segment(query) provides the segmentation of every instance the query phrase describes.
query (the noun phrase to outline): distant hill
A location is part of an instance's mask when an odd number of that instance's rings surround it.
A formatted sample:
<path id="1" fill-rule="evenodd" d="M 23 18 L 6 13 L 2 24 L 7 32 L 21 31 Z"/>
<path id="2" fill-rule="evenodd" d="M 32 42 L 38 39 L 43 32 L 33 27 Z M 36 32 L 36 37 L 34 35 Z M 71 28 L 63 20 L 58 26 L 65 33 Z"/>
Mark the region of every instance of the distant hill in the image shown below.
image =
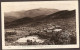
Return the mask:
<path id="1" fill-rule="evenodd" d="M 54 12 L 48 15 L 42 15 L 34 17 L 26 17 L 18 19 L 14 21 L 10 22 L 6 24 L 6 27 L 14 27 L 12 26 L 16 27 L 14 26 L 27 25 L 27 24 L 31 25 L 31 23 L 34 25 L 38 25 L 38 23 L 40 23 L 44 24 L 46 21 L 49 22 L 49 23 L 54 21 L 55 20 L 57 22 L 56 18 L 57 19 L 63 19 L 67 20 L 67 18 L 71 18 L 70 19 L 75 17 L 75 10 L 67 11 L 69 10 L 61 10 L 63 11 L 59 11 L 55 13 Z M 75 20 L 74 19 L 74 21 L 75 21 Z"/>
<path id="2" fill-rule="evenodd" d="M 15 20 L 20 19 L 26 17 L 32 18 L 38 16 L 47 15 L 60 11 L 56 9 L 52 9 L 42 8 L 38 8 L 40 9 L 35 9 L 29 10 L 25 11 L 27 10 L 23 11 L 19 11 L 15 12 L 4 13 L 5 19 L 5 23 L 14 21 Z"/>

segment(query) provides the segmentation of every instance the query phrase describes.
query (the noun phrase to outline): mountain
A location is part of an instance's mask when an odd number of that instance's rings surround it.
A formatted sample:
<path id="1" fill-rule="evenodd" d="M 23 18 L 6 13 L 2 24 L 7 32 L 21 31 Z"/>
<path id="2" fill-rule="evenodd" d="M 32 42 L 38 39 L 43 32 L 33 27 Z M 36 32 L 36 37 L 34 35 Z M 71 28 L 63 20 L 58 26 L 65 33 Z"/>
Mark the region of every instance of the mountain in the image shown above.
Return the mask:
<path id="1" fill-rule="evenodd" d="M 30 26 L 32 24 L 36 26 L 37 24 L 38 26 L 38 23 L 44 24 L 44 23 L 48 22 L 46 23 L 50 23 L 54 21 L 54 19 L 57 23 L 57 19 L 63 19 L 67 20 L 67 18 L 74 18 L 75 16 L 75 10 L 67 11 L 69 10 L 61 10 L 63 11 L 59 11 L 55 13 L 53 12 L 52 14 L 46 15 L 37 16 L 32 18 L 33 17 L 29 18 L 31 17 L 26 17 L 18 19 L 14 21 L 10 22 L 6 24 L 6 27 L 14 27 L 12 26 L 16 27 L 15 26 L 27 25 L 28 24 Z M 75 21 L 75 20 L 74 19 L 74 21 Z M 40 25 L 41 24 L 39 24 L 39 25 Z"/>
<path id="2" fill-rule="evenodd" d="M 69 18 L 75 16 L 75 10 L 67 11 L 69 10 L 62 10 L 64 11 L 60 11 L 56 13 L 49 15 L 46 17 L 55 16 L 52 18 L 58 18 L 56 19 L 63 18 Z"/>
<path id="3" fill-rule="evenodd" d="M 56 12 L 60 10 L 55 9 L 51 9 L 43 8 L 38 8 L 40 9 L 35 9 L 29 10 L 25 11 L 27 10 L 22 11 L 12 12 L 5 13 L 7 12 L 4 13 L 5 19 L 5 23 L 14 21 L 18 19 L 20 19 L 26 17 L 32 18 L 37 16 L 48 15 Z"/>
<path id="4" fill-rule="evenodd" d="M 45 24 L 50 24 L 51 23 L 53 25 L 59 25 L 63 27 L 68 27 L 66 29 L 75 27 L 76 19 L 76 10 L 70 10 L 72 11 L 65 10 L 61 10 L 63 11 L 59 11 L 55 13 L 48 15 L 43 18 L 37 18 L 35 22 L 28 26 L 30 26 L 35 25 L 33 27 L 47 25 Z M 46 26 L 44 26 L 44 27 L 45 27 Z"/>

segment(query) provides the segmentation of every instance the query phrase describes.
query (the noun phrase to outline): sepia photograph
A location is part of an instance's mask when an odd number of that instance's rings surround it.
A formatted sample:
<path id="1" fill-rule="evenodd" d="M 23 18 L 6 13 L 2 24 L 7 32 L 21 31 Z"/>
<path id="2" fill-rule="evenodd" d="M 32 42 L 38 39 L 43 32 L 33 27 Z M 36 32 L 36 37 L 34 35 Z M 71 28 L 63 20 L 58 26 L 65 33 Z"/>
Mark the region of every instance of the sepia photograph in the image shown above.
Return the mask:
<path id="1" fill-rule="evenodd" d="M 32 2 L 30 1 L 28 2 L 2 2 L 1 5 L 1 9 L 2 17 L 1 15 L 2 21 L 1 19 L 2 23 L 2 48 L 5 49 L 31 49 L 31 48 L 34 49 L 45 48 L 43 49 L 48 48 L 79 48 L 79 23 L 78 8 L 78 1 L 36 1 Z"/>

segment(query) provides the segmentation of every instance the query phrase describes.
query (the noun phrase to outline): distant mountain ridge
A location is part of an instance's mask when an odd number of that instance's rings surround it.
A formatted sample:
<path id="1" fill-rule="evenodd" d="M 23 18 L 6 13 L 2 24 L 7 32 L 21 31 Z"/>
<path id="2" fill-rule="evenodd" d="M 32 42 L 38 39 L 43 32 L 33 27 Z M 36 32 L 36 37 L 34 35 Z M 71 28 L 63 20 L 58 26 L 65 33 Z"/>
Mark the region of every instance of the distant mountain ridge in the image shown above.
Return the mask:
<path id="1" fill-rule="evenodd" d="M 11 22 L 16 20 L 19 19 L 26 17 L 32 18 L 37 16 L 46 15 L 47 15 L 60 11 L 56 9 L 52 9 L 42 8 L 38 8 L 40 9 L 35 9 L 29 10 L 25 11 L 27 10 L 23 11 L 19 11 L 15 12 L 4 13 L 5 19 L 5 24 L 7 22 Z"/>
<path id="2" fill-rule="evenodd" d="M 67 11 L 69 10 L 64 10 L 57 12 L 49 15 L 46 17 L 50 17 L 55 16 L 52 18 L 58 18 L 56 19 L 63 18 L 69 18 L 75 16 L 75 10 Z"/>
<path id="3" fill-rule="evenodd" d="M 55 13 L 53 12 L 52 14 L 46 15 L 37 16 L 32 18 L 28 17 L 25 17 L 11 22 L 6 24 L 6 27 L 11 26 L 11 27 L 15 26 L 19 26 L 24 24 L 28 24 L 32 22 L 33 23 L 40 21 L 44 21 L 44 20 L 48 21 L 56 19 L 63 19 L 67 20 L 65 19 L 75 17 L 75 10 L 67 11 L 69 10 L 61 10 L 63 11 L 59 11 Z M 36 23 L 36 25 L 37 25 L 37 24 Z"/>

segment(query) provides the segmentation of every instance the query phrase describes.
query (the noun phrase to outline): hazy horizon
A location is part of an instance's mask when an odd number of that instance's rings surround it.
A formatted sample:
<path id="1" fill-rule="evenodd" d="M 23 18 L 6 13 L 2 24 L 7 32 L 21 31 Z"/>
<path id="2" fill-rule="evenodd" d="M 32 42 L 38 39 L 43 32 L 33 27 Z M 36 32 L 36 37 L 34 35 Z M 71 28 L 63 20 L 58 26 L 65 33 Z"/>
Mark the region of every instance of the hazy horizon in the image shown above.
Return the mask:
<path id="1" fill-rule="evenodd" d="M 28 10 L 42 8 L 52 9 L 65 10 L 73 10 L 77 8 L 77 6 L 78 2 L 76 1 L 36 1 L 34 2 L 2 2 L 1 5 L 3 11 L 6 12 L 19 11 Z M 74 5 L 74 3 L 75 3 L 75 4 Z"/>

